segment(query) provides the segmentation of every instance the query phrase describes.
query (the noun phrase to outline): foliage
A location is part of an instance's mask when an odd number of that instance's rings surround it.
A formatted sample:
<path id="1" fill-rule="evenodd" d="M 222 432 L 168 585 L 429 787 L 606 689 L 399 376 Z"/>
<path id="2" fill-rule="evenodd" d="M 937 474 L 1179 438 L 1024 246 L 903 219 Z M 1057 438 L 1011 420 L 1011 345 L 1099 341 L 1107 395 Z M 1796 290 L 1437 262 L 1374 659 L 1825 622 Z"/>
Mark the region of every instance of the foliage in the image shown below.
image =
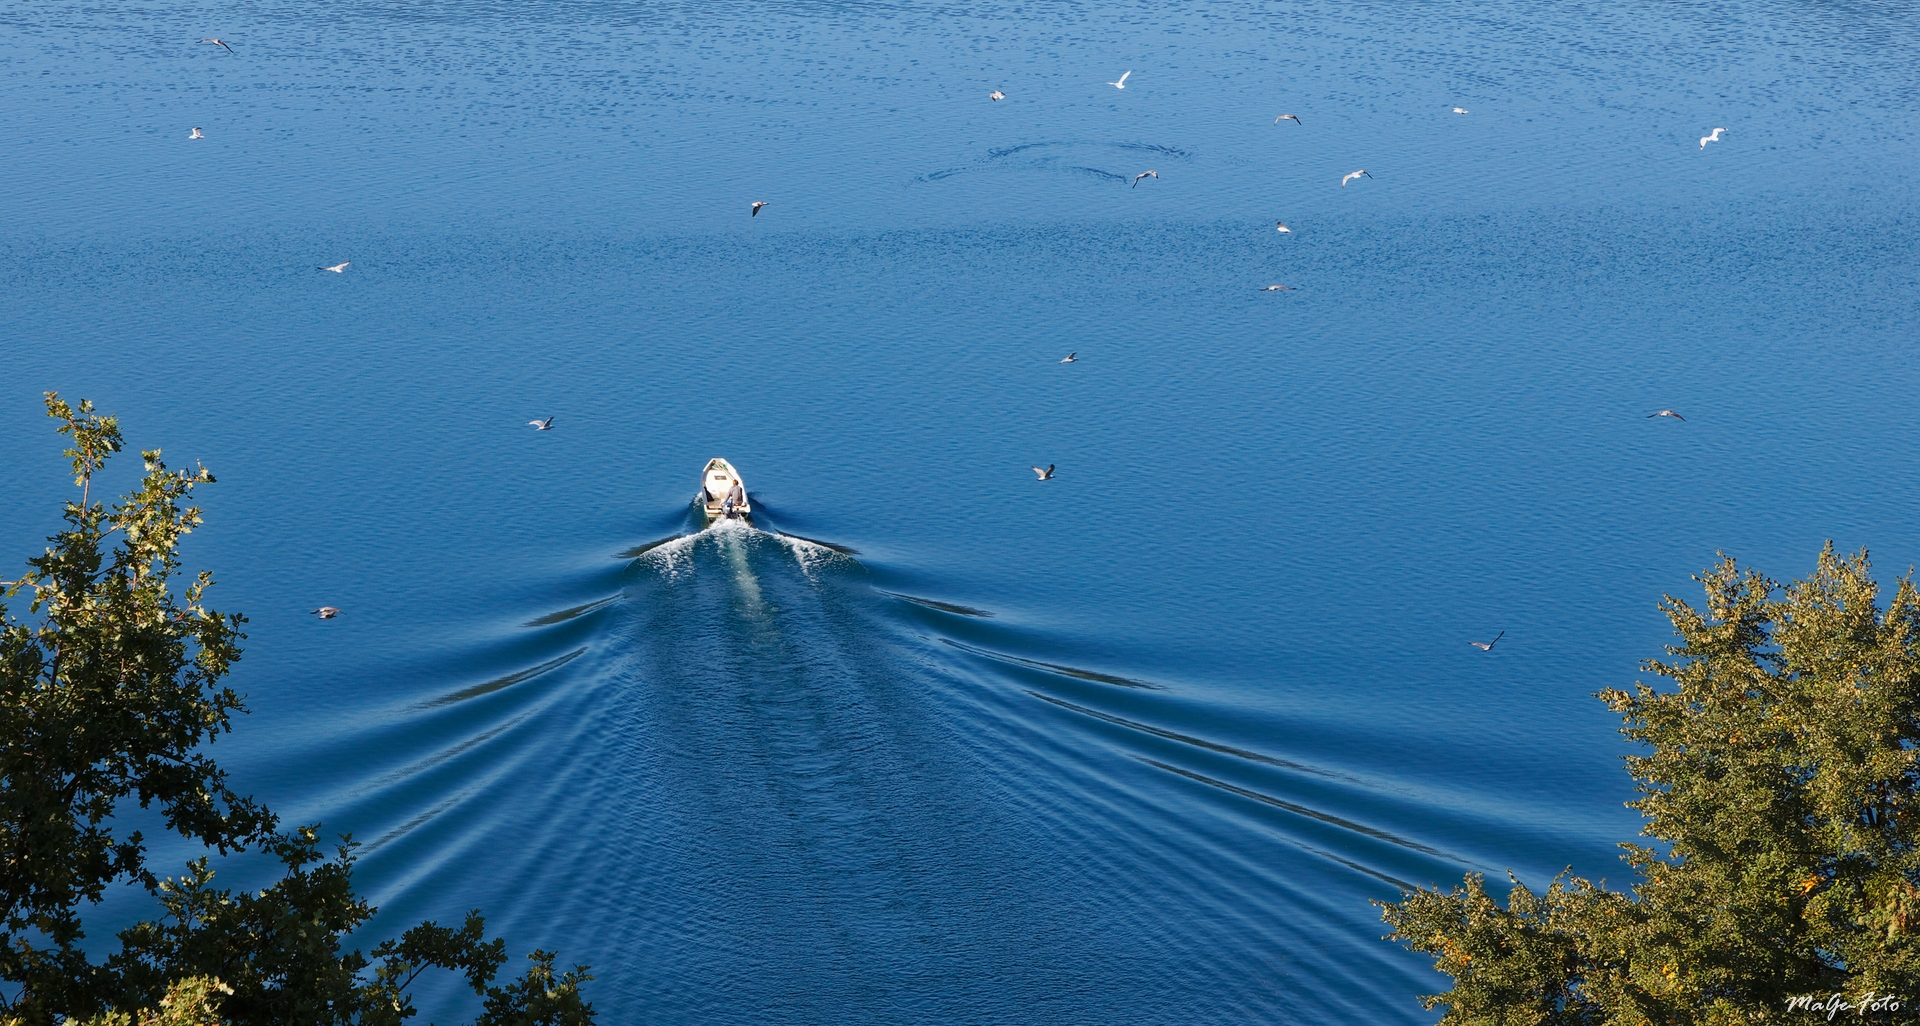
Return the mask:
<path id="1" fill-rule="evenodd" d="M 230 1026 L 219 1013 L 222 996 L 230 994 L 233 990 L 217 980 L 205 977 L 196 977 L 174 982 L 153 1008 L 132 1012 L 114 1011 L 88 1020 L 83 1024 L 68 1019 L 67 1026 Z M 11 1026 L 16 1020 L 8 1020 L 5 1026 Z"/>
<path id="2" fill-rule="evenodd" d="M 579 994 L 586 967 L 556 974 L 551 953 L 536 952 L 524 977 L 501 987 L 492 984 L 506 960 L 504 941 L 485 939 L 483 918 L 473 912 L 458 931 L 426 922 L 364 955 L 343 941 L 377 911 L 352 891 L 353 845 L 345 838 L 331 858 L 322 855 L 316 826 L 283 833 L 270 810 L 233 792 L 206 750 L 244 709 L 241 697 L 218 684 L 240 655 L 242 616 L 211 611 L 202 601 L 213 580 L 203 571 L 175 597 L 179 542 L 202 522 L 199 508 L 184 505 L 195 488 L 215 480 L 205 469 L 169 471 L 157 450 L 143 452 L 144 476 L 138 488 L 111 507 L 90 498 L 92 478 L 123 443 L 115 420 L 47 394 L 47 412 L 60 423 L 81 497 L 65 506 L 65 527 L 1 600 L 32 590 L 28 621 L 14 618 L 0 600 L 0 856 L 0 977 L 13 991 L 0 994 L 0 1025 L 50 1026 L 66 1017 L 132 1024 L 211 1021 L 217 992 L 219 1021 L 239 1026 L 298 1024 L 398 1024 L 416 1013 L 407 989 L 430 967 L 459 972 L 484 1003 L 480 1026 L 591 1023 L 594 1012 Z M 195 859 L 181 878 L 161 880 L 148 865 L 145 837 L 118 824 L 134 803 L 215 856 L 264 850 L 285 867 L 277 884 L 250 894 L 214 889 L 210 858 Z M 109 887 L 129 883 L 152 893 L 166 914 L 120 932 L 121 950 L 97 964 L 83 951 L 82 905 L 99 903 Z"/>
<path id="3" fill-rule="evenodd" d="M 37 625 L 0 619 L 0 845 L 8 870 L 0 879 L 0 978 L 26 984 L 31 1004 L 80 1008 L 103 984 L 78 950 L 80 902 L 100 900 L 108 883 L 129 878 L 151 888 L 158 883 L 145 863 L 143 839 L 137 832 L 118 838 L 110 822 L 118 804 L 132 796 L 143 808 L 158 806 L 168 827 L 224 854 L 263 837 L 274 825 L 267 811 L 227 790 L 224 775 L 199 748 L 225 730 L 241 699 L 213 686 L 237 657 L 240 617 L 211 612 L 200 601 L 211 580 L 204 572 L 186 589 L 184 606 L 169 591 L 178 540 L 200 522 L 199 509 L 180 507 L 195 486 L 214 480 L 208 472 L 169 472 L 154 451 L 142 454 L 147 472 L 140 488 L 111 510 L 89 497 L 92 476 L 122 444 L 117 424 L 83 402 L 77 412 L 51 394 L 47 409 L 73 443 L 67 451 L 83 497 L 66 505 L 66 527 L 7 596 L 31 586 Z M 114 533 L 120 540 L 108 559 L 101 546 Z"/>
<path id="4" fill-rule="evenodd" d="M 1811 577 L 1783 587 L 1726 559 L 1697 579 L 1706 587 L 1703 612 L 1669 596 L 1661 603 L 1681 641 L 1644 668 L 1673 685 L 1600 692 L 1641 752 L 1627 758 L 1651 845 L 1623 844 L 1636 881 L 1627 894 L 1564 875 L 1539 894 L 1514 881 L 1504 909 L 1488 895 L 1478 874 L 1450 893 L 1422 889 L 1381 907 L 1393 939 L 1436 957 L 1435 967 L 1454 978 L 1451 991 L 1422 999 L 1429 1008 L 1446 1005 L 1443 1025 L 1538 1024 L 1547 1026 L 1825 1021 L 1827 1013 L 1804 1005 L 1839 994 L 1858 1011 L 1877 997 L 1920 1000 L 1920 850 L 1920 758 L 1920 593 L 1903 577 L 1883 613 L 1867 556 L 1837 557 L 1828 545 Z M 1898 1009 L 1883 1002 L 1866 1016 L 1884 1018 Z"/>

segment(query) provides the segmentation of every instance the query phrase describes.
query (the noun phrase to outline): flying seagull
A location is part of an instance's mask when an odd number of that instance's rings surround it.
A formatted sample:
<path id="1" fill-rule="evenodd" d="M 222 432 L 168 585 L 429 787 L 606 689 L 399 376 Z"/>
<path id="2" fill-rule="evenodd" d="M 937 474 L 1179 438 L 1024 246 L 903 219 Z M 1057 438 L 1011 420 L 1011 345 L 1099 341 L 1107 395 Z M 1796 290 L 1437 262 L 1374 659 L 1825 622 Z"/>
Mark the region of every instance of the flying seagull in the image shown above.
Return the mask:
<path id="1" fill-rule="evenodd" d="M 1156 181 L 1159 177 L 1156 170 L 1148 170 L 1134 177 L 1132 187 L 1137 188 L 1138 183 L 1142 178 L 1153 177 Z"/>
<path id="2" fill-rule="evenodd" d="M 1299 125 L 1303 124 L 1297 116 L 1293 114 L 1282 114 L 1276 118 L 1274 123 L 1277 124 L 1283 120 L 1290 120 Z"/>
<path id="3" fill-rule="evenodd" d="M 350 260 L 336 265 L 330 266 L 321 266 L 316 269 L 338 273 L 344 273 L 344 271 L 350 264 Z"/>
<path id="4" fill-rule="evenodd" d="M 1668 417 L 1680 420 L 1684 422 L 1685 418 L 1674 410 L 1668 409 L 1663 409 L 1647 415 L 1647 419 L 1659 417 Z"/>
<path id="5" fill-rule="evenodd" d="M 1456 106 L 1452 108 L 1452 113 L 1463 115 L 1471 113 L 1467 109 Z"/>
<path id="6" fill-rule="evenodd" d="M 340 611 L 337 607 L 323 606 L 310 612 L 310 615 L 314 615 L 322 619 L 330 619 L 335 617 Z"/>
<path id="7" fill-rule="evenodd" d="M 1720 134 L 1728 130 L 1723 127 L 1719 127 L 1712 130 L 1711 134 L 1704 136 L 1700 140 L 1700 146 L 1703 150 L 1709 142 L 1716 142 L 1720 141 Z"/>
<path id="8" fill-rule="evenodd" d="M 1469 643 L 1483 651 L 1490 651 L 1493 646 L 1504 636 L 1504 629 L 1491 641 L 1483 643 L 1475 641 Z"/>
<path id="9" fill-rule="evenodd" d="M 1357 170 L 1344 176 L 1341 182 L 1341 187 L 1345 187 L 1352 180 L 1362 176 L 1371 178 L 1370 173 L 1364 170 Z"/>
<path id="10" fill-rule="evenodd" d="M 1051 479 L 1054 475 L 1055 465 L 1050 464 L 1047 468 L 1043 469 L 1036 466 L 1031 468 L 1037 475 L 1039 480 L 1043 481 Z"/>
<path id="11" fill-rule="evenodd" d="M 1276 284 L 1263 287 L 1261 291 L 1293 290 L 1294 287 Z"/>
<path id="12" fill-rule="evenodd" d="M 1077 352 L 1071 352 L 1059 362 L 1063 364 L 1077 362 Z"/>
<path id="13" fill-rule="evenodd" d="M 1002 92 L 996 89 L 989 94 L 989 99 L 993 101 L 999 101 L 1005 99 L 1005 94 Z"/>
<path id="14" fill-rule="evenodd" d="M 218 45 L 228 50 L 229 54 L 233 53 L 230 46 L 222 40 L 217 38 L 205 38 L 200 41 L 201 43 Z"/>
<path id="15" fill-rule="evenodd" d="M 527 423 L 531 426 L 534 426 L 537 430 L 544 431 L 550 430 L 552 426 L 552 422 L 554 418 L 551 416 L 543 420 L 532 420 Z"/>
<path id="16" fill-rule="evenodd" d="M 202 128 L 194 126 L 189 137 L 192 140 L 204 139 Z"/>
<path id="17" fill-rule="evenodd" d="M 767 201 L 757 201 L 752 203 L 750 217 L 756 217 L 762 207 L 767 206 Z"/>
<path id="18" fill-rule="evenodd" d="M 1118 81 L 1109 82 L 1105 84 L 1112 85 L 1118 89 L 1125 89 L 1124 83 L 1132 72 L 1130 70 L 1123 74 Z"/>
<path id="19" fill-rule="evenodd" d="M 1281 233 L 1291 233 L 1292 230 L 1282 222 L 1276 222 L 1277 231 Z"/>

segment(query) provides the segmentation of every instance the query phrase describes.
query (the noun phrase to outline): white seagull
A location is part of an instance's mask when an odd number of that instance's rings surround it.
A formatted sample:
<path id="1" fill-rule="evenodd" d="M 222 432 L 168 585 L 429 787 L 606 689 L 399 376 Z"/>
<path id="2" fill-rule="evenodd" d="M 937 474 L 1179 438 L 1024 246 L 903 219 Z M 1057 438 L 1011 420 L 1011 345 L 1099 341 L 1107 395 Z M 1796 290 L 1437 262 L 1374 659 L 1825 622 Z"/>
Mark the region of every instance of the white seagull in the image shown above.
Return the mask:
<path id="1" fill-rule="evenodd" d="M 1700 139 L 1700 146 L 1703 150 L 1709 142 L 1716 142 L 1720 141 L 1720 134 L 1728 130 L 1723 127 L 1716 127 L 1709 135 L 1705 136 Z"/>
<path id="2" fill-rule="evenodd" d="M 1456 106 L 1452 108 L 1452 112 L 1456 114 L 1465 115 L 1470 113 L 1467 109 Z"/>
<path id="3" fill-rule="evenodd" d="M 346 261 L 332 266 L 321 266 L 316 269 L 337 273 L 344 273 L 345 269 L 350 265 L 350 261 Z"/>
<path id="4" fill-rule="evenodd" d="M 1141 179 L 1151 177 L 1157 180 L 1159 176 L 1155 170 L 1148 170 L 1134 177 L 1132 187 L 1137 188 L 1138 183 Z"/>
<path id="5" fill-rule="evenodd" d="M 1685 418 L 1674 410 L 1668 409 L 1663 409 L 1647 415 L 1647 419 L 1659 417 L 1667 417 L 1683 421 L 1684 422 Z"/>
<path id="6" fill-rule="evenodd" d="M 1263 287 L 1260 291 L 1294 290 L 1295 287 L 1275 284 Z"/>
<path id="7" fill-rule="evenodd" d="M 233 52 L 228 44 L 217 38 L 205 38 L 200 41 L 201 43 L 218 45 L 227 50 L 231 54 Z"/>
<path id="8" fill-rule="evenodd" d="M 205 139 L 201 127 L 194 127 L 189 137 L 192 140 L 196 140 Z"/>
<path id="9" fill-rule="evenodd" d="M 310 615 L 314 615 L 322 619 L 331 619 L 338 615 L 340 611 L 337 607 L 323 606 L 310 612 Z"/>
<path id="10" fill-rule="evenodd" d="M 993 101 L 999 101 L 1005 99 L 1005 94 L 1002 92 L 996 89 L 989 94 L 989 99 Z"/>
<path id="11" fill-rule="evenodd" d="M 534 426 L 537 430 L 546 431 L 551 429 L 554 417 L 550 416 L 544 420 L 532 420 L 527 423 L 531 426 Z"/>
<path id="12" fill-rule="evenodd" d="M 1483 643 L 1475 641 L 1468 643 L 1484 651 L 1490 651 L 1493 646 L 1504 636 L 1504 629 L 1491 641 Z"/>
<path id="13" fill-rule="evenodd" d="M 1050 464 L 1047 468 L 1043 469 L 1036 466 L 1031 468 L 1036 474 L 1039 480 L 1044 481 L 1053 478 L 1055 465 Z"/>
<path id="14" fill-rule="evenodd" d="M 1283 120 L 1290 120 L 1299 125 L 1303 124 L 1297 116 L 1293 114 L 1282 114 L 1276 118 L 1274 123 L 1277 124 Z"/>
<path id="15" fill-rule="evenodd" d="M 1077 352 L 1072 352 L 1062 359 L 1061 358 L 1060 363 L 1065 364 L 1077 362 Z"/>
<path id="16" fill-rule="evenodd" d="M 757 201 L 752 203 L 750 217 L 756 217 L 762 207 L 767 206 L 767 201 Z"/>
<path id="17" fill-rule="evenodd" d="M 1119 89 L 1125 89 L 1125 82 L 1132 72 L 1130 70 L 1123 74 L 1118 81 L 1109 82 L 1105 83 L 1111 85 Z"/>
<path id="18" fill-rule="evenodd" d="M 1371 178 L 1370 173 L 1364 170 L 1357 170 L 1344 176 L 1341 181 L 1341 187 L 1345 187 L 1350 181 L 1362 176 Z"/>
<path id="19" fill-rule="evenodd" d="M 1282 222 L 1276 222 L 1276 228 L 1277 232 L 1284 233 L 1291 233 L 1292 230 Z"/>

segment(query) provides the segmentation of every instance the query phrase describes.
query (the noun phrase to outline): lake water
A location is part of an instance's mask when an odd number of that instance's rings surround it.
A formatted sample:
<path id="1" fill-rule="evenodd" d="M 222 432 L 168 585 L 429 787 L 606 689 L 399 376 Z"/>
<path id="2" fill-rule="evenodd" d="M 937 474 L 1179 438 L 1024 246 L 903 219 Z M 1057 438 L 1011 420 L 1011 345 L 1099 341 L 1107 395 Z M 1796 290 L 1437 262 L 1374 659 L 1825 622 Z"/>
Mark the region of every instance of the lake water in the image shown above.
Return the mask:
<path id="1" fill-rule="evenodd" d="M 1541 884 L 1562 869 L 1623 881 L 1615 846 L 1638 830 L 1614 719 L 1591 693 L 1632 682 L 1671 635 L 1655 605 L 1724 550 L 1779 578 L 1805 574 L 1823 541 L 1871 549 L 1886 579 L 1920 559 L 1915 184 L 1920 17 L 1909 4 L 1196 3 L 1192 4 L 156 3 L 10 6 L 0 13 L 0 442 L 9 482 L 0 525 L 8 566 L 38 551 L 69 485 L 38 396 L 51 388 L 119 415 L 129 443 L 217 473 L 187 564 L 216 571 L 219 606 L 251 617 L 235 681 L 254 711 L 214 752 L 276 811 L 364 841 L 360 882 L 384 911 L 365 937 L 480 906 L 517 953 L 539 944 L 593 965 L 604 1023 L 1418 1023 L 1443 979 L 1389 943 L 1370 901 L 1474 871 Z M 703 530 L 687 504 L 710 456 L 739 466 L 759 508 L 754 525 Z M 466 1006 L 430 991 L 442 1020 Z"/>

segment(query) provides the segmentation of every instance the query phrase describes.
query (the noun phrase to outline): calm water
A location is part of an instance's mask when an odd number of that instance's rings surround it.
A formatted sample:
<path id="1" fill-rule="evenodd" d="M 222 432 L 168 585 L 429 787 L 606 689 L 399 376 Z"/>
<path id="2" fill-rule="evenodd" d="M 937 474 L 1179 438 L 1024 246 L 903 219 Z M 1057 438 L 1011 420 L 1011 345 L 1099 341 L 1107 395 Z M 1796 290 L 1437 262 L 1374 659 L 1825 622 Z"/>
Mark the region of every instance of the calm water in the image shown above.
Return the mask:
<path id="1" fill-rule="evenodd" d="M 1804 574 L 1823 539 L 1871 548 L 1887 577 L 1917 561 L 1915 178 L 1920 19 L 1907 4 L 1076 4 L 158 3 L 8 6 L 0 15 L 0 442 L 9 481 L 0 534 L 10 565 L 39 550 L 67 484 L 37 397 L 52 388 L 120 414 L 129 442 L 217 472 L 188 563 L 216 570 L 222 604 L 252 617 L 238 682 L 255 712 L 216 754 L 278 811 L 366 841 L 361 882 L 385 912 L 368 935 L 482 906 L 517 951 L 541 944 L 593 965 L 607 1023 L 1418 1023 L 1439 977 L 1388 943 L 1369 900 L 1470 872 L 1624 877 L 1613 846 L 1637 830 L 1613 719 L 1590 693 L 1631 682 L 1669 636 L 1654 604 L 1725 550 L 1779 577 Z M 738 465 L 762 510 L 756 526 L 701 531 L 687 504 L 706 458 Z"/>

